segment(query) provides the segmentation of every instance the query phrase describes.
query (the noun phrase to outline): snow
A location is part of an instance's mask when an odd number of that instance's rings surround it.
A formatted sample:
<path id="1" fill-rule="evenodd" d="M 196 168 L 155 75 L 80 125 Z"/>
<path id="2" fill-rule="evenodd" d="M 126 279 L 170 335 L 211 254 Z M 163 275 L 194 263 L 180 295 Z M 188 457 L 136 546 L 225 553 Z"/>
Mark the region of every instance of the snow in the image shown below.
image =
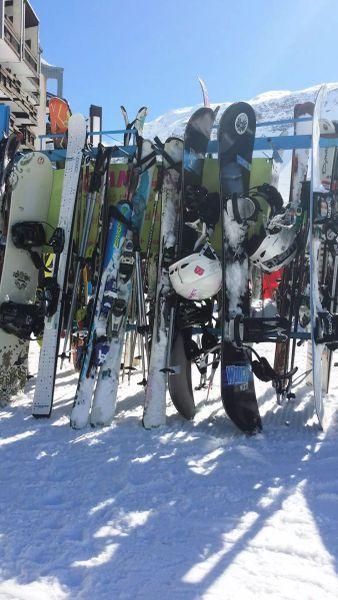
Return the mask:
<path id="1" fill-rule="evenodd" d="M 246 101 L 253 106 L 256 113 L 257 122 L 268 121 L 277 121 L 293 117 L 294 104 L 310 101 L 315 101 L 316 96 L 322 84 L 319 84 L 302 90 L 290 91 L 271 91 L 260 94 Z M 183 136 L 184 129 L 190 117 L 193 113 L 200 105 L 185 107 L 171 110 L 153 120 L 146 123 L 144 127 L 144 136 L 152 140 L 157 135 L 163 142 L 169 135 L 174 135 Z M 327 104 L 325 108 L 325 117 L 331 119 L 338 120 L 338 82 L 327 84 L 328 90 L 328 97 Z M 257 130 L 257 136 L 270 135 L 278 135 L 282 133 L 293 133 L 293 125 L 284 125 L 269 126 L 269 128 L 261 127 Z M 216 124 L 218 123 L 220 118 L 226 107 L 230 105 L 231 101 L 223 101 L 210 104 L 214 110 L 219 104 L 220 109 L 217 115 Z M 230 100 L 234 101 L 243 100 L 240 98 Z M 213 131 L 213 137 L 216 138 L 216 131 Z"/>
<path id="2" fill-rule="evenodd" d="M 50 420 L 36 420 L 30 415 L 35 381 L 30 379 L 26 393 L 1 412 L 1 494 L 0 533 L 1 539 L 0 600 L 130 599 L 252 599 L 333 599 L 337 597 L 338 575 L 338 423 L 336 419 L 338 381 L 336 372 L 327 404 L 330 426 L 326 433 L 321 433 L 313 416 L 312 390 L 301 383 L 292 406 L 278 407 L 271 386 L 257 382 L 264 433 L 249 439 L 237 432 L 225 415 L 221 402 L 217 375 L 208 403 L 205 390 L 196 393 L 198 411 L 194 422 L 186 422 L 176 414 L 168 399 L 168 415 L 166 427 L 146 432 L 141 425 L 144 394 L 139 387 L 140 373 L 133 374 L 130 388 L 126 382 L 120 386 L 116 417 L 110 428 L 78 431 L 69 428 L 69 418 L 76 385 L 76 375 L 69 367 L 59 373 L 56 382 L 55 406 Z M 33 346 L 30 359 L 32 374 L 37 372 L 37 348 Z M 300 374 L 304 371 L 306 347 L 299 349 Z M 266 345 L 267 356 L 272 356 L 273 346 Z"/>
<path id="3" fill-rule="evenodd" d="M 257 600 L 336 600 L 338 585 L 338 370 L 333 369 L 330 394 L 325 400 L 328 428 L 322 433 L 314 416 L 313 389 L 305 385 L 306 348 L 306 344 L 297 349 L 296 399 L 278 407 L 272 386 L 255 380 L 264 430 L 261 434 L 249 439 L 236 430 L 225 414 L 220 398 L 219 376 L 217 372 L 208 402 L 205 390 L 195 392 L 197 411 L 194 421 L 184 421 L 176 412 L 167 397 L 167 424 L 162 428 L 146 431 L 141 424 L 145 394 L 139 385 L 141 373 L 132 374 L 130 386 L 126 381 L 120 385 L 115 419 L 110 427 L 77 431 L 70 428 L 69 422 L 77 381 L 76 375 L 68 365 L 57 376 L 54 410 L 49 420 L 37 420 L 30 416 L 36 378 L 29 380 L 26 391 L 0 412 L 0 467 L 1 489 L 0 532 L 0 600 L 128 600 L 133 597 L 139 600 Z M 280 91 L 261 94 L 251 101 L 260 120 L 275 120 L 292 116 L 294 103 L 313 99 L 320 86 L 296 92 Z M 172 111 L 145 126 L 147 136 L 159 135 L 162 140 L 172 133 L 182 134 L 184 126 L 196 106 Z M 338 119 L 338 82 L 329 86 L 326 116 Z M 30 372 L 36 376 L 38 361 L 38 346 L 31 345 Z M 273 345 L 259 346 L 260 353 L 273 360 Z"/>

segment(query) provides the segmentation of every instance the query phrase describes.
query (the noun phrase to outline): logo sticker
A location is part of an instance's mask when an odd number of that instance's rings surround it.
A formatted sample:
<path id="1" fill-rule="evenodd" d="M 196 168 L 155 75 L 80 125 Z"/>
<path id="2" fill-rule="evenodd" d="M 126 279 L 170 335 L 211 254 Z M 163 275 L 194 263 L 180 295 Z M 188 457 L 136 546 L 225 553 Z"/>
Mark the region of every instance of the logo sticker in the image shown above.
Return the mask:
<path id="1" fill-rule="evenodd" d="M 250 365 L 244 364 L 240 365 L 230 365 L 226 366 L 222 373 L 223 383 L 224 387 L 231 386 L 238 386 L 247 385 L 253 378 L 252 371 Z"/>
<path id="2" fill-rule="evenodd" d="M 195 288 L 193 288 L 189 295 L 189 298 L 188 299 L 192 300 L 196 298 L 197 296 L 197 289 Z"/>
<path id="3" fill-rule="evenodd" d="M 202 267 L 198 266 L 196 266 L 194 270 L 194 271 L 198 276 L 202 276 L 203 275 L 205 271 Z"/>
<path id="4" fill-rule="evenodd" d="M 241 113 L 236 117 L 235 124 L 235 129 L 238 134 L 241 135 L 245 133 L 248 127 L 248 117 L 246 113 Z"/>
<path id="5" fill-rule="evenodd" d="M 21 271 L 14 271 L 13 274 L 15 281 L 15 286 L 20 290 L 24 289 L 28 286 L 27 285 L 30 280 L 30 278 L 28 274 Z"/>

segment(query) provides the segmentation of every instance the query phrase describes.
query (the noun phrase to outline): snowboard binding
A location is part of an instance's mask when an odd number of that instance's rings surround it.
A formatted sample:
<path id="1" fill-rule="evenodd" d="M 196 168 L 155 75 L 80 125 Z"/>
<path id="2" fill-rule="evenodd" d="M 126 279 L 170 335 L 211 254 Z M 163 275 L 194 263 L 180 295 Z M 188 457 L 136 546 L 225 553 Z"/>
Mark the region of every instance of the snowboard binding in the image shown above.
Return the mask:
<path id="1" fill-rule="evenodd" d="M 11 229 L 12 240 L 15 247 L 25 250 L 29 253 L 34 265 L 38 270 L 44 267 L 43 260 L 39 254 L 32 249 L 34 248 L 41 247 L 46 244 L 46 237 L 43 225 L 39 222 L 31 221 L 25 222 L 18 222 L 13 225 Z"/>
<path id="2" fill-rule="evenodd" d="M 44 316 L 41 311 L 40 306 L 35 304 L 21 304 L 10 301 L 0 304 L 0 327 L 7 333 L 12 334 L 23 340 L 30 340 L 32 333 L 37 338 L 42 335 L 44 327 Z"/>
<path id="3" fill-rule="evenodd" d="M 338 348 L 338 314 L 333 314 L 327 311 L 324 312 L 318 312 L 316 320 L 315 331 L 315 340 L 317 344 L 327 344 L 332 351 Z"/>

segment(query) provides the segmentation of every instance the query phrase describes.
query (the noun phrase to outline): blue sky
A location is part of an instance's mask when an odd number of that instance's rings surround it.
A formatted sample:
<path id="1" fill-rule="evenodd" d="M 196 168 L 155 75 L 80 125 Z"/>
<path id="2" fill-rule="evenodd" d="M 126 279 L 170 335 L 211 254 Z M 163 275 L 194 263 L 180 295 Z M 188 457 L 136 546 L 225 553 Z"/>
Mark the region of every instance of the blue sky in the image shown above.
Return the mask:
<path id="1" fill-rule="evenodd" d="M 140 105 L 149 106 L 149 120 L 172 108 L 188 106 L 202 101 L 197 79 L 198 74 L 206 80 L 211 102 L 247 100 L 259 93 L 273 89 L 298 89 L 326 81 L 337 81 L 337 52 L 338 0 L 216 0 L 63 0 L 30 0 L 40 19 L 43 56 L 50 63 L 63 66 L 65 70 L 64 93 L 74 112 L 80 111 L 87 115 L 90 103 L 104 106 L 104 128 L 118 128 L 123 125 L 118 106 L 124 104 L 132 118 Z"/>

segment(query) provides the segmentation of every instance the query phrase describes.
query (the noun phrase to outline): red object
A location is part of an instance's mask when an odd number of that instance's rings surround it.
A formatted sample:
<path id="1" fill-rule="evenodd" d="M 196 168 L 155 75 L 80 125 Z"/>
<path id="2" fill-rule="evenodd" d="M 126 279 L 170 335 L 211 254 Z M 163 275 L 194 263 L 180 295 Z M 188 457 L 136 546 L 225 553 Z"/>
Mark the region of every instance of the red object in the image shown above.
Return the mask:
<path id="1" fill-rule="evenodd" d="M 51 134 L 59 134 L 66 133 L 68 128 L 68 121 L 71 114 L 70 109 L 68 104 L 65 100 L 54 97 L 49 100 L 49 112 L 51 128 Z"/>
<path id="2" fill-rule="evenodd" d="M 204 269 L 202 267 L 198 266 L 196 266 L 194 270 L 194 271 L 197 275 L 202 276 L 204 272 Z"/>
<path id="3" fill-rule="evenodd" d="M 266 274 L 263 275 L 263 299 L 272 299 L 275 291 L 278 287 L 282 277 L 283 269 L 279 269 L 279 270 L 272 273 Z"/>

